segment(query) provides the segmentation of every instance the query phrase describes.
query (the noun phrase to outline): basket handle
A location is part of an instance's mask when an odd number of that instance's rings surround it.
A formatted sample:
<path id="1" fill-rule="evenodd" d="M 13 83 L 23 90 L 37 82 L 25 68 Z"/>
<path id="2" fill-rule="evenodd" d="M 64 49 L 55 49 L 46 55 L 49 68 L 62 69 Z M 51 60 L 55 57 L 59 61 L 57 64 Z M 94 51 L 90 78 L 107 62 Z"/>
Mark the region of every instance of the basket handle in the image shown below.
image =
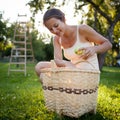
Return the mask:
<path id="1" fill-rule="evenodd" d="M 95 67 L 93 64 L 86 60 L 81 60 L 83 61 L 79 61 L 74 64 L 77 64 L 82 62 L 86 62 L 89 63 L 94 69 Z"/>
<path id="2" fill-rule="evenodd" d="M 57 68 L 57 66 L 54 60 L 49 61 L 51 62 L 51 68 L 54 69 L 52 68 Z M 79 61 L 74 64 L 77 64 L 82 62 L 86 62 L 89 63 L 94 69 L 95 67 L 93 64 L 86 60 L 81 60 L 83 61 Z"/>

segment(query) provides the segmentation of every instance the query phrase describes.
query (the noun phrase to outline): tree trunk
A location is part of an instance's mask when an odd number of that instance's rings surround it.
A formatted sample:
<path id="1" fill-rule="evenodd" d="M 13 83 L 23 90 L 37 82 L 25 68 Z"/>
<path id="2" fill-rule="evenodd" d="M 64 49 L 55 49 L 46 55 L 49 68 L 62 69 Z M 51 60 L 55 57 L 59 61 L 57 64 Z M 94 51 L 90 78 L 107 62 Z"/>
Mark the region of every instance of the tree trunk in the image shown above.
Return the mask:
<path id="1" fill-rule="evenodd" d="M 99 68 L 101 72 L 104 64 L 106 53 L 107 52 L 100 54 L 98 54 L 98 58 Z"/>
<path id="2" fill-rule="evenodd" d="M 114 25 L 114 21 L 113 23 L 108 24 L 110 25 L 108 28 L 107 37 L 110 42 L 113 43 L 113 37 L 112 37 L 115 24 Z"/>
<path id="3" fill-rule="evenodd" d="M 107 52 L 100 54 L 98 56 L 99 68 L 101 72 L 102 70 L 102 68 L 104 64 L 105 59 Z M 108 29 L 107 37 L 110 42 L 112 43 L 113 42 L 113 38 L 112 37 L 114 25 L 112 23 Z"/>

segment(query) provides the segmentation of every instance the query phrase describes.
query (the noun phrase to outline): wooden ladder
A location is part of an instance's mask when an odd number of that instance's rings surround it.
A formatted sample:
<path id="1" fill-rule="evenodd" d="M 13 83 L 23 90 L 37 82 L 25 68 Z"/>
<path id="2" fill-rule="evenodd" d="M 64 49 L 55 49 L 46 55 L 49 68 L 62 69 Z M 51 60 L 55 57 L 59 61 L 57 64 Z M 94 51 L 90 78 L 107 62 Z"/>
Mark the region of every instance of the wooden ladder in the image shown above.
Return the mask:
<path id="1" fill-rule="evenodd" d="M 11 55 L 9 65 L 8 71 L 8 75 L 10 75 L 10 72 L 24 72 L 25 77 L 26 75 L 26 70 L 27 54 L 27 41 L 26 43 L 27 39 L 27 29 L 26 25 L 27 23 L 26 21 L 22 21 L 21 18 L 22 18 L 26 19 L 24 18 L 28 16 L 24 15 L 18 15 L 18 20 L 17 20 L 14 32 L 13 42 L 14 46 L 11 51 Z"/>

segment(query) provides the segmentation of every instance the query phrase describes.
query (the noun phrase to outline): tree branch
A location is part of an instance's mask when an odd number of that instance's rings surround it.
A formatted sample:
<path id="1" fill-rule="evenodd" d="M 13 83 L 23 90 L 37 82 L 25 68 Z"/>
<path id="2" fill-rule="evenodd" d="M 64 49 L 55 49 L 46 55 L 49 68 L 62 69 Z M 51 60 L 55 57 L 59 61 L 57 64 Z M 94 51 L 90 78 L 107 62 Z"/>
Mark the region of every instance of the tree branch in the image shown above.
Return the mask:
<path id="1" fill-rule="evenodd" d="M 118 13 L 113 21 L 114 25 L 115 24 L 120 20 L 120 12 L 118 12 Z"/>
<path id="2" fill-rule="evenodd" d="M 97 5 L 91 0 L 85 0 L 88 2 L 99 12 L 102 16 L 106 18 L 109 23 L 112 23 L 112 19 L 100 9 L 98 5 Z"/>

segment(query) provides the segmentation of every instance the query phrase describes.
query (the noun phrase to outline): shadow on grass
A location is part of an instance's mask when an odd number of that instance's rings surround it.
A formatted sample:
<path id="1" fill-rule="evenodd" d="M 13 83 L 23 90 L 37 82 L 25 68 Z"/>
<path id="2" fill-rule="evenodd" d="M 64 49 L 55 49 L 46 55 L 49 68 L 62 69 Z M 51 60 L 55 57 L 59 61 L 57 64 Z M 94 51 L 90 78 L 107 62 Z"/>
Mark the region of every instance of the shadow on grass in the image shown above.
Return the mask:
<path id="1" fill-rule="evenodd" d="M 57 114 L 56 113 L 53 119 L 54 120 L 105 120 L 103 116 L 99 113 L 94 114 L 88 113 L 85 114 L 78 118 L 74 118 L 67 116 L 61 116 Z"/>

